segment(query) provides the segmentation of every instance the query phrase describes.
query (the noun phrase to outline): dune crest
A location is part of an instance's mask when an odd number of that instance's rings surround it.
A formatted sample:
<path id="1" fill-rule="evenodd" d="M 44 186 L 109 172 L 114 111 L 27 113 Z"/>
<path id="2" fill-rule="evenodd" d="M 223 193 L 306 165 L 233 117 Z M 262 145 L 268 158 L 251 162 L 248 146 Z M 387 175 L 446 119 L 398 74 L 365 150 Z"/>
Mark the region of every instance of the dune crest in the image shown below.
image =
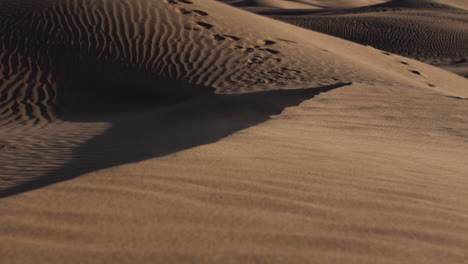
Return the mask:
<path id="1" fill-rule="evenodd" d="M 256 42 L 264 36 L 236 36 L 239 29 L 232 30 L 225 25 L 213 25 L 214 18 L 206 11 L 198 9 L 199 5 L 188 1 L 164 1 L 138 0 L 132 3 L 125 1 L 86 1 L 32 1 L 22 2 L 3 0 L 2 11 L 6 14 L 2 29 L 2 68 L 1 101 L 2 121 L 11 121 L 32 118 L 51 120 L 57 113 L 61 114 L 109 104 L 140 104 L 144 99 L 151 103 L 188 98 L 213 92 L 234 93 L 248 90 L 247 86 L 257 84 L 253 91 L 263 86 L 264 90 L 292 85 L 304 87 L 302 71 L 286 68 L 280 51 L 272 47 L 266 48 Z M 284 41 L 278 48 L 292 44 Z M 210 3 L 205 0 L 201 7 Z"/>
<path id="2" fill-rule="evenodd" d="M 159 101 L 178 100 L 211 93 L 239 93 L 263 90 L 301 88 L 358 80 L 365 81 L 376 66 L 369 66 L 359 61 L 376 56 L 377 52 L 318 34 L 252 15 L 215 2 L 204 0 L 198 2 L 139 0 L 133 2 L 104 0 L 21 1 L 2 0 L 1 57 L 0 111 L 2 123 L 31 119 L 50 120 L 69 112 L 82 112 L 94 107 L 140 104 L 143 99 L 151 104 Z M 339 50 L 347 46 L 363 55 L 352 58 L 333 54 L 333 49 Z M 351 64 L 359 63 L 363 74 L 356 75 Z M 258 40 L 273 40 L 276 45 L 268 46 L 258 44 Z M 389 74 L 382 72 L 383 78 L 387 78 L 395 72 L 390 70 Z M 335 42 L 335 48 L 331 47 L 329 52 L 322 51 Z M 374 60 L 385 61 L 384 56 L 378 55 Z M 230 13 L 222 18 L 218 14 Z"/>

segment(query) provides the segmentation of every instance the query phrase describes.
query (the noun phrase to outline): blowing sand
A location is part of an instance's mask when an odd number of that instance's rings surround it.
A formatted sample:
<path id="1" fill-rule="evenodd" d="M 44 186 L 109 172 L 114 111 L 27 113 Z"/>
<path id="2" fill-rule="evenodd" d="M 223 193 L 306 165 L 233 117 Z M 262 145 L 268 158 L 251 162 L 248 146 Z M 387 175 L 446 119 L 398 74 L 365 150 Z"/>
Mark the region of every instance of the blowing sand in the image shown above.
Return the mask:
<path id="1" fill-rule="evenodd" d="M 264 17 L 210 0 L 83 0 L 25 1 L 1 0 L 0 101 L 0 262 L 9 263 L 464 263 L 468 246 L 468 79 L 422 62 Z M 293 4 L 314 6 L 316 10 L 357 8 L 338 4 L 345 1 L 298 1 Z M 360 8 L 373 8 L 384 1 L 358 1 Z M 466 17 L 458 5 L 453 16 Z M 435 37 L 443 33 L 434 29 Z"/>

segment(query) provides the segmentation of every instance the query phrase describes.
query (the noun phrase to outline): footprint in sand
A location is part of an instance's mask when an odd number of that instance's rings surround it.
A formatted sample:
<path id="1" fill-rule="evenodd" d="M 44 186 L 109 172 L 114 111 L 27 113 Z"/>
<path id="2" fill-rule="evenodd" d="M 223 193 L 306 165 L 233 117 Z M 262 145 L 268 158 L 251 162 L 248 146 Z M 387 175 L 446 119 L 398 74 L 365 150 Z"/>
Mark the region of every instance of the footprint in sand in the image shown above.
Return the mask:
<path id="1" fill-rule="evenodd" d="M 409 63 L 402 61 L 399 62 L 404 65 L 409 65 Z"/>
<path id="2" fill-rule="evenodd" d="M 410 72 L 412 72 L 414 74 L 418 75 L 422 75 L 421 72 L 414 70 L 410 70 Z"/>
<path id="3" fill-rule="evenodd" d="M 196 22 L 196 25 L 204 29 L 210 29 L 214 26 L 213 25 L 203 22 Z"/>
<path id="4" fill-rule="evenodd" d="M 164 0 L 165 3 L 170 4 L 176 4 L 178 3 L 174 0 Z"/>
<path id="5" fill-rule="evenodd" d="M 226 38 L 218 34 L 215 34 L 211 35 L 212 38 L 218 41 L 222 41 L 226 39 Z"/>
<path id="6" fill-rule="evenodd" d="M 239 41 L 241 39 L 239 37 L 231 35 L 224 34 L 223 36 L 231 40 L 235 41 Z"/>
<path id="7" fill-rule="evenodd" d="M 272 54 L 280 54 L 280 52 L 279 51 L 267 48 L 264 50 Z"/>
<path id="8" fill-rule="evenodd" d="M 179 8 L 179 7 L 175 9 L 176 11 L 177 12 L 183 14 L 190 14 L 191 12 L 191 11 L 184 8 Z"/>
<path id="9" fill-rule="evenodd" d="M 205 12 L 200 10 L 190 10 L 195 14 L 201 16 L 208 16 L 208 13 Z"/>
<path id="10" fill-rule="evenodd" d="M 239 49 L 244 53 L 250 53 L 254 52 L 254 49 L 253 48 L 249 48 L 241 46 L 234 46 L 238 49 Z"/>
<path id="11" fill-rule="evenodd" d="M 192 4 L 193 2 L 186 0 L 178 0 L 179 2 L 187 4 Z"/>
<path id="12" fill-rule="evenodd" d="M 271 40 L 258 40 L 257 43 L 261 45 L 272 45 L 276 44 L 276 42 Z"/>

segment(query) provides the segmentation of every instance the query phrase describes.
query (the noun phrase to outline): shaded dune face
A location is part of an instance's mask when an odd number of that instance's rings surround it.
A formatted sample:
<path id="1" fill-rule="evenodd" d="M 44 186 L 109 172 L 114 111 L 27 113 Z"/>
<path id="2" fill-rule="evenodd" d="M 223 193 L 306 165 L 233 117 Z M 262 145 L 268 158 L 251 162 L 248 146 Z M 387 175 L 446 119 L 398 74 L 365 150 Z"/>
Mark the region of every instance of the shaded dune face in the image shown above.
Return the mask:
<path id="1" fill-rule="evenodd" d="M 0 99 L 1 119 L 7 119 L 13 115 L 16 119 L 27 118 L 52 119 L 56 112 L 66 112 L 99 105 L 127 103 L 144 103 L 145 99 L 153 101 L 191 97 L 196 94 L 212 92 L 212 89 L 199 85 L 199 80 L 188 81 L 185 77 L 188 70 L 176 64 L 183 59 L 166 56 L 172 49 L 176 49 L 175 43 L 170 43 L 167 38 L 179 30 L 179 25 L 170 26 L 163 24 L 167 18 L 165 12 L 160 11 L 159 1 L 137 1 L 133 6 L 123 1 L 30 1 L 26 3 L 15 1 L 3 1 L 1 31 L 2 39 L 0 89 L 2 95 Z"/>
<path id="2" fill-rule="evenodd" d="M 40 140 L 26 138 L 31 142 L 21 144 L 34 144 L 35 148 L 22 149 L 22 145 L 0 147 L 0 169 L 0 198 L 38 188 L 54 183 L 70 179 L 90 172 L 123 164 L 164 156 L 201 145 L 210 144 L 236 132 L 259 124 L 269 120 L 270 116 L 280 114 L 285 108 L 299 105 L 303 102 L 324 93 L 351 85 L 351 83 L 339 83 L 334 85 L 304 89 L 282 90 L 231 95 L 215 95 L 203 96 L 177 104 L 163 107 L 149 112 L 119 117 L 117 121 L 100 135 L 80 141 L 83 135 L 97 129 L 95 124 L 85 130 L 77 125 L 70 126 L 66 124 L 56 126 L 53 130 L 54 136 L 44 137 L 45 132 Z M 70 153 L 62 145 L 64 140 L 69 141 L 79 142 L 79 146 Z M 65 140 L 61 134 L 67 134 L 69 138 Z"/>
<path id="3" fill-rule="evenodd" d="M 449 6 L 429 0 L 392 0 L 385 3 L 376 5 L 373 7 L 378 7 L 399 8 L 438 8 L 443 7 L 441 8 L 446 8 Z"/>
<path id="4" fill-rule="evenodd" d="M 260 64 L 250 65 L 248 70 L 238 62 L 246 56 L 241 47 L 234 47 L 239 37 L 214 31 L 213 25 L 205 21 L 209 14 L 196 8 L 190 1 L 118 0 L 70 0 L 42 1 L 30 0 L 24 1 L 2 0 L 0 34 L 0 119 L 2 123 L 21 120 L 36 119 L 52 120 L 58 114 L 89 112 L 96 108 L 165 103 L 204 94 L 214 93 L 215 89 L 224 90 L 236 85 L 253 84 L 259 81 L 255 75 L 256 69 Z M 281 59 L 272 58 L 279 53 L 272 49 L 266 51 L 270 60 L 275 62 Z M 238 77 L 241 68 L 251 73 L 250 77 Z"/>

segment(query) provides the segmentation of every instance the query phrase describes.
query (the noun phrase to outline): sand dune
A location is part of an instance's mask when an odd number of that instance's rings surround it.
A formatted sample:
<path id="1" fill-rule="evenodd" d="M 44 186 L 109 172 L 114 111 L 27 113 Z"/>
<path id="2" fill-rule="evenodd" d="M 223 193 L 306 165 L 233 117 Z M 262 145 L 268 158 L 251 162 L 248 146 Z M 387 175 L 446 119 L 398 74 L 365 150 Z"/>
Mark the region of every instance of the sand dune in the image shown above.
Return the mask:
<path id="1" fill-rule="evenodd" d="M 3 64 L 2 106 L 4 120 L 32 117 L 51 119 L 55 107 L 55 112 L 81 111 L 91 105 L 115 104 L 132 103 L 127 101 L 137 98 L 137 104 L 141 104 L 141 99 L 145 98 L 151 102 L 185 99 L 201 94 L 211 94 L 214 90 L 235 93 L 237 88 L 259 83 L 252 91 L 261 90 L 263 77 L 271 79 L 267 88 L 281 84 L 301 85 L 301 74 L 298 70 L 294 77 L 289 74 L 292 69 L 283 70 L 280 53 L 274 47 L 266 48 L 256 43 L 264 36 L 239 36 L 231 35 L 240 30 L 232 30 L 222 25 L 214 27 L 208 22 L 216 19 L 187 1 L 181 2 L 140 1 L 130 4 L 126 1 L 51 1 L 41 2 L 31 1 L 27 9 L 24 3 L 5 1 L 3 11 L 15 15 L 6 19 L 2 32 L 4 49 L 2 50 Z M 245 58 L 247 52 L 250 58 L 256 56 L 258 63 L 249 63 Z M 276 72 L 269 75 L 264 72 L 268 70 Z M 289 45 L 279 43 L 276 48 Z"/>
<path id="2" fill-rule="evenodd" d="M 411 58 L 436 65 L 449 65 L 468 57 L 468 11 L 457 7 L 462 7 L 455 2 L 447 1 L 415 0 L 393 0 L 386 3 L 351 9 L 342 9 L 312 13 L 302 10 L 300 16 L 295 13 L 289 13 L 282 10 L 263 14 L 269 14 L 273 17 L 286 22 L 339 37 Z"/>
<path id="3" fill-rule="evenodd" d="M 123 164 L 162 156 L 193 147 L 214 142 L 237 131 L 250 127 L 268 120 L 270 115 L 279 114 L 287 107 L 296 105 L 318 94 L 349 85 L 344 83 L 335 85 L 287 91 L 283 90 L 235 95 L 217 95 L 200 97 L 191 101 L 170 106 L 147 112 L 138 112 L 132 115 L 124 114 L 117 117 L 106 117 L 95 123 L 82 124 L 58 123 L 51 127 L 37 128 L 34 136 L 40 136 L 40 140 L 28 137 L 24 142 L 18 144 L 18 135 L 9 140 L 17 144 L 9 144 L 0 156 L 2 163 L 6 165 L 1 171 L 4 176 L 1 180 L 0 196 L 5 196 L 76 177 L 88 172 Z M 45 158 L 37 157 L 39 153 L 48 153 Z M 58 135 L 56 131 L 68 134 L 64 136 Z M 71 145 L 78 146 L 70 153 Z M 112 127 L 105 124 L 112 121 Z M 103 134 L 93 138 L 92 135 Z M 117 151 L 125 148 L 124 152 Z"/>
<path id="4" fill-rule="evenodd" d="M 147 109 L 210 94 L 234 94 L 285 89 L 304 89 L 351 82 L 372 83 L 385 85 L 398 83 L 410 87 L 436 90 L 452 96 L 466 97 L 465 80 L 424 64 L 387 54 L 369 47 L 365 47 L 238 10 L 223 4 L 207 2 L 194 3 L 139 0 L 130 5 L 125 1 L 101 1 L 67 1 L 31 2 L 30 6 L 9 19 L 10 27 L 5 27 L 5 57 L 16 58 L 5 61 L 3 75 L 5 80 L 2 85 L 2 107 L 4 123 L 32 120 L 36 125 L 43 120 L 49 120 L 58 115 L 63 120 L 90 122 L 114 122 L 113 112 L 123 113 Z M 63 163 L 62 156 L 70 150 L 66 141 L 55 133 L 43 135 L 42 131 L 28 125 L 24 132 L 4 133 L 5 146 L 0 157 L 7 166 L 2 168 L 4 190 L 21 183 L 42 179 L 57 164 Z M 31 138 L 36 143 L 36 133 L 42 135 L 39 144 L 45 144 L 50 157 L 59 161 L 36 162 L 38 147 L 8 148 L 18 138 Z M 24 169 L 17 165 L 14 156 L 24 157 L 23 161 L 35 175 L 24 177 Z M 88 130 L 75 142 L 85 142 L 94 132 Z M 25 7 L 13 1 L 6 9 Z M 20 19 L 21 23 L 14 23 L 13 18 Z M 14 72 L 14 64 L 21 73 Z M 31 23 L 36 16 L 38 23 Z M 48 169 L 43 171 L 44 163 Z M 82 12 L 71 12 L 76 9 Z"/>
<path id="5" fill-rule="evenodd" d="M 87 110 L 88 106 L 108 104 L 127 105 L 135 98 L 138 105 L 142 97 L 151 102 L 184 99 L 213 92 L 228 93 L 286 88 L 302 88 L 332 84 L 331 76 L 336 66 L 343 67 L 343 72 L 351 71 L 350 60 L 357 60 L 316 51 L 318 47 L 327 47 L 325 42 L 312 41 L 314 33 L 308 32 L 311 38 L 298 40 L 298 29 L 246 14 L 220 4 L 215 4 L 216 9 L 207 5 L 201 7 L 187 2 L 139 0 L 129 5 L 127 1 L 28 1 L 29 5 L 9 0 L 3 0 L 2 12 L 11 15 L 5 16 L 2 30 L 2 77 L 0 105 L 1 119 L 9 121 L 35 118 L 51 120 L 58 111 L 62 113 Z M 462 55 L 465 51 L 463 22 L 454 23 L 454 27 L 462 34 L 440 33 L 443 37 L 453 36 L 452 41 L 439 41 L 432 47 L 443 56 Z M 228 12 L 233 14 L 224 19 L 218 16 L 209 15 L 211 10 L 215 12 Z M 257 42 L 264 39 L 271 39 L 275 44 L 267 47 Z M 310 65 L 309 60 L 321 61 L 325 66 Z M 344 82 L 352 78 L 351 74 L 341 74 Z M 409 47 L 403 42 L 398 42 L 398 47 Z M 265 31 L 265 27 L 272 27 L 276 30 Z M 305 47 L 296 53 L 296 46 Z M 239 22 L 234 16 L 246 18 Z M 368 57 L 378 51 L 366 52 Z M 252 19 L 259 25 L 252 26 Z M 287 68 L 294 64 L 296 68 Z"/>
<path id="6" fill-rule="evenodd" d="M 454 7 L 463 9 L 467 9 L 468 11 L 468 2 L 463 0 L 433 0 L 434 2 L 439 3 L 446 5 L 448 5 Z"/>
<path id="7" fill-rule="evenodd" d="M 229 263 L 307 263 L 312 259 L 317 263 L 463 263 L 468 242 L 466 158 L 466 101 L 447 97 L 425 90 L 414 90 L 399 86 L 378 86 L 361 84 L 342 87 L 319 95 L 295 108 L 290 108 L 267 122 L 237 133 L 218 142 L 155 159 L 95 172 L 70 181 L 1 200 L 0 253 L 10 263 L 47 262 L 86 263 L 106 262 L 131 263 L 178 263 L 182 262 L 217 263 L 221 261 Z M 148 129 L 151 116 L 137 116 L 136 120 L 90 144 L 89 148 L 103 140 L 111 143 L 118 130 L 134 131 L 125 140 L 139 141 L 138 128 Z M 152 147 L 178 141 L 165 134 L 155 146 L 155 137 L 142 136 L 138 148 L 146 142 Z M 228 123 L 237 117 L 221 116 L 220 120 L 209 121 L 211 117 L 205 113 L 198 116 L 194 123 L 205 120 L 206 130 L 223 120 Z M 181 114 L 166 117 L 177 123 L 176 117 L 190 117 L 190 110 L 204 108 L 201 102 L 181 110 Z M 124 155 L 127 149 L 119 146 L 128 142 L 116 140 L 114 150 Z M 182 132 L 179 138 L 190 139 Z"/>
<path id="8" fill-rule="evenodd" d="M 0 0 L 0 262 L 11 263 L 324 263 L 463 263 L 468 246 L 467 151 L 468 79 L 418 61 L 250 13 L 225 4 L 208 0 L 23 0 Z M 379 18 L 388 16 L 399 25 L 418 21 L 417 31 L 432 30 L 437 41 L 421 49 L 423 56 L 437 51 L 437 56 L 417 58 L 444 62 L 463 54 L 465 12 L 455 5 L 464 3 L 455 1 L 421 7 L 421 1 L 391 2 L 390 5 L 413 4 L 379 13 Z M 374 10 L 387 8 L 383 1 L 353 1 L 352 6 L 373 5 L 368 7 L 334 9 L 346 1 L 303 1 L 256 1 L 261 8 L 281 9 L 307 5 L 307 21 L 332 19 L 338 28 L 347 16 L 354 18 L 358 35 L 362 18 L 377 20 Z M 455 33 L 429 25 L 429 15 L 438 14 Z M 397 41 L 396 48 L 403 54 L 405 41 Z M 461 70 L 467 62 L 459 58 L 456 62 Z M 280 19 L 301 20 L 299 16 Z"/>
<path id="9" fill-rule="evenodd" d="M 322 8 L 321 6 L 313 4 L 293 1 L 283 0 L 252 0 L 244 1 L 246 0 L 239 1 L 235 0 L 237 1 L 221 1 L 229 4 L 240 7 L 261 8 L 270 8 L 293 9 L 313 9 Z"/>
<path id="10" fill-rule="evenodd" d="M 385 0 L 356 0 L 352 1 L 346 0 L 301 0 L 297 1 L 287 0 L 220 0 L 220 1 L 234 6 L 241 7 L 245 7 L 253 9 L 277 8 L 286 9 L 317 9 L 342 7 L 351 7 L 366 6 L 385 2 Z"/>
<path id="11" fill-rule="evenodd" d="M 439 67 L 440 67 L 447 70 L 457 74 L 466 77 L 464 78 L 468 78 L 468 62 L 464 59 L 460 60 L 460 61 L 446 65 L 439 65 Z"/>

